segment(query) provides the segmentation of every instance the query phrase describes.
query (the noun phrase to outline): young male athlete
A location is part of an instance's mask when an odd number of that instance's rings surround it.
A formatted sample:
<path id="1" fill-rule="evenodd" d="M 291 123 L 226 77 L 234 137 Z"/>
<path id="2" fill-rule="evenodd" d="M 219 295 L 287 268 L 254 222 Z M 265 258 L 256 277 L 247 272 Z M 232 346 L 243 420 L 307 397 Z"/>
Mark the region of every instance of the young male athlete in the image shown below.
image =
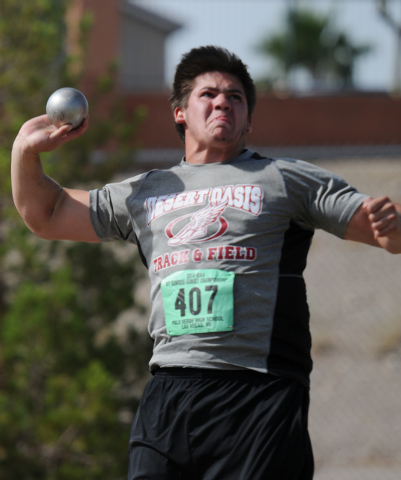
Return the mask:
<path id="1" fill-rule="evenodd" d="M 220 480 L 310 480 L 313 475 L 313 457 L 307 428 L 309 375 L 311 370 L 309 320 L 304 281 L 302 276 L 311 239 L 316 228 L 321 228 L 339 237 L 381 247 L 392 253 L 401 253 L 401 208 L 386 197 L 372 199 L 359 193 L 336 175 L 301 161 L 264 158 L 244 147 L 246 133 L 250 131 L 252 113 L 255 103 L 255 87 L 246 67 L 238 57 L 221 48 L 204 47 L 190 50 L 178 65 L 171 98 L 176 126 L 185 144 L 185 158 L 176 166 L 166 170 L 156 170 L 89 192 L 63 188 L 42 172 L 39 156 L 40 152 L 51 150 L 85 132 L 88 121 L 76 130 L 52 127 L 45 115 L 24 123 L 15 143 L 12 156 L 12 178 L 15 203 L 27 226 L 41 238 L 92 242 L 119 240 L 137 244 L 150 275 L 152 307 L 148 330 L 155 343 L 150 365 L 154 376 L 147 386 L 131 431 L 129 479 Z"/>

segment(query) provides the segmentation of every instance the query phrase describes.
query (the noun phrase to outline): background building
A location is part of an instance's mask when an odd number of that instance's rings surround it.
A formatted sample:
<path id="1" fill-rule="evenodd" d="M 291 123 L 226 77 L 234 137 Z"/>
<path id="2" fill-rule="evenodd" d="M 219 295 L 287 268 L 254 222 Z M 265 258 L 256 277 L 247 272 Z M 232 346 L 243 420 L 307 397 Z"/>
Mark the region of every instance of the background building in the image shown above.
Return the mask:
<path id="1" fill-rule="evenodd" d="M 135 142 L 140 149 L 137 156 L 137 166 L 141 168 L 174 164 L 183 152 L 182 144 L 174 129 L 172 115 L 168 99 L 170 87 L 166 79 L 165 56 L 165 43 L 169 35 L 183 26 L 127 0 L 75 0 L 72 26 L 85 11 L 93 14 L 93 25 L 90 32 L 82 85 L 84 93 L 92 91 L 93 83 L 113 64 L 117 69 L 117 95 L 124 97 L 125 107 L 129 112 L 141 106 L 147 113 Z M 310 159 L 386 155 L 401 155 L 401 130 L 398 125 L 401 114 L 401 99 L 386 92 L 352 91 L 321 93 L 272 92 L 259 94 L 258 100 L 254 114 L 253 131 L 248 137 L 249 145 L 270 156 L 284 155 Z"/>

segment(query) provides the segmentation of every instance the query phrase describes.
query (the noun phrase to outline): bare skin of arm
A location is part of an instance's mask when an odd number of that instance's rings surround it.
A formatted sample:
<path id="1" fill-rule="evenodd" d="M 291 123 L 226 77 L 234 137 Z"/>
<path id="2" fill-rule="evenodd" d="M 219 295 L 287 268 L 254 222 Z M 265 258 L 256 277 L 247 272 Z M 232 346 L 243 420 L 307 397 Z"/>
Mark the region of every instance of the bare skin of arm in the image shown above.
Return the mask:
<path id="1" fill-rule="evenodd" d="M 389 252 L 395 254 L 401 253 L 401 205 L 393 203 L 388 197 L 382 197 L 366 199 L 352 217 L 348 225 L 344 238 L 348 240 L 356 241 L 383 248 Z"/>
<path id="2" fill-rule="evenodd" d="M 23 125 L 14 143 L 12 154 L 11 173 L 13 196 L 14 202 L 19 213 L 30 230 L 41 238 L 71 240 L 89 242 L 99 242 L 98 238 L 91 224 L 89 213 L 89 192 L 81 190 L 64 189 L 55 181 L 44 174 L 40 159 L 40 153 L 54 150 L 63 144 L 78 137 L 84 133 L 88 125 L 87 119 L 79 128 L 72 130 L 69 124 L 58 129 L 52 125 L 45 114 L 30 120 Z"/>

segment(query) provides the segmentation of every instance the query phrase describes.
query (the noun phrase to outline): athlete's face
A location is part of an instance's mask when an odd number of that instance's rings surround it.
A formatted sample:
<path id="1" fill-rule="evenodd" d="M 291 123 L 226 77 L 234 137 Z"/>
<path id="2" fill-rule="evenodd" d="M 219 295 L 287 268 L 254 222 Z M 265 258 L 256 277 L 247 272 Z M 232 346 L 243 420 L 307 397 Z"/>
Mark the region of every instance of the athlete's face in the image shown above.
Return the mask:
<path id="1" fill-rule="evenodd" d="M 175 108 L 175 122 L 184 125 L 186 146 L 196 143 L 200 148 L 218 146 L 225 148 L 237 148 L 243 146 L 245 134 L 250 130 L 251 121 L 248 115 L 248 107 L 244 89 L 239 79 L 231 74 L 219 72 L 209 72 L 195 78 L 192 91 L 189 97 L 187 106 L 183 108 L 179 107 Z"/>

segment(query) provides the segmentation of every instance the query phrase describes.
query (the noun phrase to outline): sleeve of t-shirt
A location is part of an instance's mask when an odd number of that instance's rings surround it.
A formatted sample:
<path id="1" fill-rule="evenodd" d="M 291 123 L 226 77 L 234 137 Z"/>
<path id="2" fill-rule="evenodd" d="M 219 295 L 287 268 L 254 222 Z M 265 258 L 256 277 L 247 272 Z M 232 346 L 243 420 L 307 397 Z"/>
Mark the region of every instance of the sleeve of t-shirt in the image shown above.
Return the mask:
<path id="1" fill-rule="evenodd" d="M 134 223 L 130 213 L 129 207 L 130 203 L 134 199 L 147 175 L 142 174 L 119 183 L 113 183 L 105 185 L 102 189 L 90 190 L 90 216 L 93 227 L 98 237 L 101 242 L 107 242 L 115 240 L 122 240 L 131 243 L 137 244 L 137 238 L 134 229 Z"/>
<path id="2" fill-rule="evenodd" d="M 278 165 L 283 176 L 287 194 L 295 214 L 294 220 L 302 227 L 310 230 L 322 229 L 343 239 L 348 224 L 354 213 L 368 196 L 360 193 L 339 176 L 331 172 L 304 161 L 289 159 L 278 160 Z"/>

